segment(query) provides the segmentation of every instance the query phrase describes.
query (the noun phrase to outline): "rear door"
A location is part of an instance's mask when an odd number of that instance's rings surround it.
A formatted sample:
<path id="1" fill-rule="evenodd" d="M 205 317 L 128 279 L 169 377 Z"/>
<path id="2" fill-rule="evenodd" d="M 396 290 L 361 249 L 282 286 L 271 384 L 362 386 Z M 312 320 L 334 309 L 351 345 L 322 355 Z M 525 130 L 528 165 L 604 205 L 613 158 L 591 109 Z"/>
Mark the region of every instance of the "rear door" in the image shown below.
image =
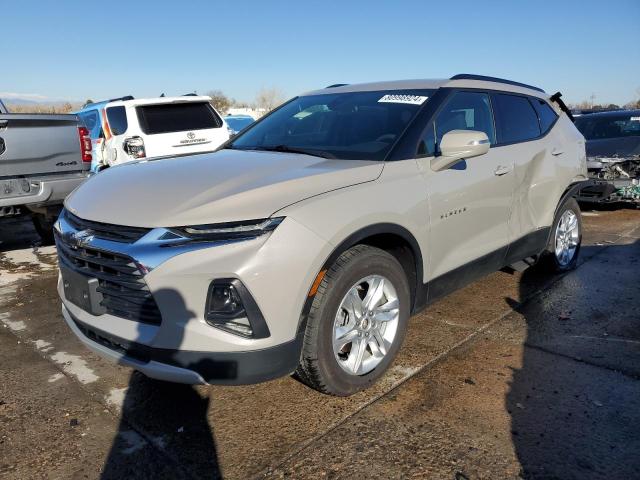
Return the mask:
<path id="1" fill-rule="evenodd" d="M 570 144 L 562 136 L 562 131 L 553 128 L 558 116 L 544 100 L 519 94 L 503 92 L 496 92 L 491 95 L 495 114 L 499 150 L 514 160 L 514 180 L 515 184 L 513 213 L 510 226 L 514 244 L 508 255 L 519 260 L 546 243 L 546 233 L 539 229 L 552 221 L 547 215 L 553 214 L 558 200 L 566 185 L 561 183 L 558 168 L 570 159 L 570 164 L 575 164 L 576 155 L 575 151 L 566 151 Z M 535 237 L 529 236 L 539 230 Z"/>
<path id="2" fill-rule="evenodd" d="M 86 168 L 82 161 L 80 150 L 80 143 L 78 131 L 78 118 L 74 115 L 13 114 L 0 114 L 0 177 L 22 176 L 26 175 L 64 173 L 82 170 Z"/>
<path id="3" fill-rule="evenodd" d="M 176 102 L 136 106 L 135 111 L 143 136 L 147 157 L 154 157 L 208 151 L 214 150 L 228 139 L 229 134 L 223 121 L 208 102 Z"/>

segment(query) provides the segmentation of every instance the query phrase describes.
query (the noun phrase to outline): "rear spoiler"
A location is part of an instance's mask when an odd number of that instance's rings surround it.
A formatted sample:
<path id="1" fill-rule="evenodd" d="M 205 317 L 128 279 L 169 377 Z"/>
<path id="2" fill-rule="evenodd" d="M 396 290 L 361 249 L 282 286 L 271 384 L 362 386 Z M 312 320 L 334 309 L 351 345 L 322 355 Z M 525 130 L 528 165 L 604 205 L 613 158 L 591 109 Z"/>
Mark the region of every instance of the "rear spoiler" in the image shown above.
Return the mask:
<path id="1" fill-rule="evenodd" d="M 565 113 L 572 122 L 576 121 L 575 120 L 570 110 L 561 98 L 562 96 L 561 92 L 557 92 L 551 96 L 550 100 L 558 105 L 561 110 Z"/>

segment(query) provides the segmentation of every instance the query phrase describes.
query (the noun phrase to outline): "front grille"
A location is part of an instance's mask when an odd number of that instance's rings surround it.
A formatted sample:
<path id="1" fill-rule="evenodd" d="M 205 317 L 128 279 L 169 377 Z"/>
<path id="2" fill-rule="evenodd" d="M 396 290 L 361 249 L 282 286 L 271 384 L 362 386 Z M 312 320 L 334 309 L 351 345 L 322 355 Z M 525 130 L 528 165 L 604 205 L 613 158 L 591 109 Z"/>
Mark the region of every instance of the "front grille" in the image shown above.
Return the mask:
<path id="1" fill-rule="evenodd" d="M 97 278 L 99 283 L 98 290 L 103 296 L 102 305 L 109 314 L 127 319 L 149 324 L 157 325 L 161 324 L 161 315 L 156 303 L 144 280 L 142 273 L 134 261 L 129 257 L 83 246 L 73 247 L 65 241 L 63 237 L 56 232 L 56 243 L 60 261 L 64 266 L 89 277 Z"/>
<path id="2" fill-rule="evenodd" d="M 116 225 L 109 224 L 82 219 L 74 215 L 66 209 L 63 214 L 65 220 L 76 230 L 90 230 L 94 237 L 124 243 L 133 243 L 149 232 L 151 229 L 147 228 Z"/>

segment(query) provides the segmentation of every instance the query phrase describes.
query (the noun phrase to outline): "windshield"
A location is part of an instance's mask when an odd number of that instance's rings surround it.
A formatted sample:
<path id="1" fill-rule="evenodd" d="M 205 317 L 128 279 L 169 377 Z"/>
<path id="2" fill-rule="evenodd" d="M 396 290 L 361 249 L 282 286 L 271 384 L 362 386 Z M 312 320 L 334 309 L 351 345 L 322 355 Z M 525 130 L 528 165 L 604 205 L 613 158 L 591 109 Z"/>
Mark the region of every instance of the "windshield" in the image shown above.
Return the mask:
<path id="1" fill-rule="evenodd" d="M 255 121 L 250 117 L 226 117 L 225 120 L 228 126 L 235 131 L 239 131 L 243 129 Z"/>
<path id="2" fill-rule="evenodd" d="M 576 119 L 575 124 L 578 129 L 584 136 L 588 140 L 605 139 L 627 137 L 640 136 L 640 112 L 627 113 L 600 115 L 585 115 Z"/>
<path id="3" fill-rule="evenodd" d="M 339 159 L 383 160 L 434 90 L 387 91 L 334 93 L 298 97 L 267 116 L 233 141 L 225 148 L 261 150 L 294 151 Z"/>

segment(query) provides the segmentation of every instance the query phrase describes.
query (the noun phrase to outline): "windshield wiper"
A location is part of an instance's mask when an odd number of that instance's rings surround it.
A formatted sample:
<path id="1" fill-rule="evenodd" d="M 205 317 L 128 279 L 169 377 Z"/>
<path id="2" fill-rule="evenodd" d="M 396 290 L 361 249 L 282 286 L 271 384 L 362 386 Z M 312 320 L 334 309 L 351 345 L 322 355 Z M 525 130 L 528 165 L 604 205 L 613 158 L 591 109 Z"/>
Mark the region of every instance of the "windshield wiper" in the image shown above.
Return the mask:
<path id="1" fill-rule="evenodd" d="M 283 152 L 288 153 L 296 153 L 319 157 L 322 158 L 333 159 L 337 158 L 335 156 L 325 151 L 319 150 L 301 148 L 295 147 L 291 147 L 287 145 L 281 144 L 282 145 L 268 146 L 262 146 L 251 148 L 252 150 L 267 151 Z"/>

